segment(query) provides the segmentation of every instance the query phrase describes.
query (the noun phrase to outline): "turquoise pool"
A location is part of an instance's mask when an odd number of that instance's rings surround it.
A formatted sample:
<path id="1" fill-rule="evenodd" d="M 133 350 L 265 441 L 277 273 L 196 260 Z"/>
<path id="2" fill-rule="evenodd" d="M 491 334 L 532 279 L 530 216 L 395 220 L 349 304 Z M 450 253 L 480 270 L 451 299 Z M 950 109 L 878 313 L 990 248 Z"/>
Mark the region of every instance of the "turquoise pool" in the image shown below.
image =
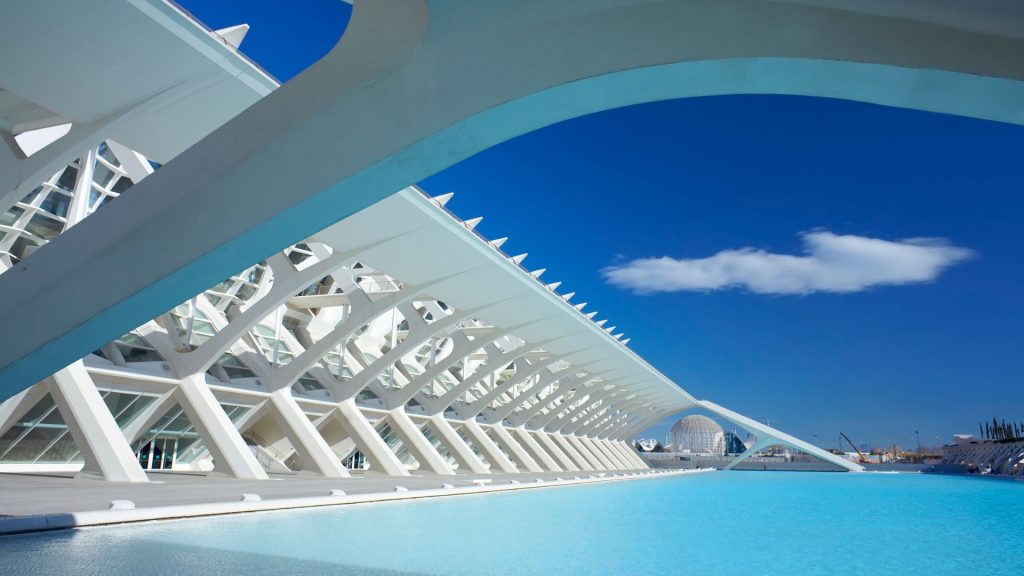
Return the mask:
<path id="1" fill-rule="evenodd" d="M 1018 575 L 1024 573 L 1024 484 L 988 479 L 910 475 L 743 472 L 720 473 L 512 493 L 191 520 L 0 538 L 0 574 L 27 576 L 73 573 L 77 575 L 296 575 L 341 574 L 365 576 L 402 575 L 845 575 Z"/>

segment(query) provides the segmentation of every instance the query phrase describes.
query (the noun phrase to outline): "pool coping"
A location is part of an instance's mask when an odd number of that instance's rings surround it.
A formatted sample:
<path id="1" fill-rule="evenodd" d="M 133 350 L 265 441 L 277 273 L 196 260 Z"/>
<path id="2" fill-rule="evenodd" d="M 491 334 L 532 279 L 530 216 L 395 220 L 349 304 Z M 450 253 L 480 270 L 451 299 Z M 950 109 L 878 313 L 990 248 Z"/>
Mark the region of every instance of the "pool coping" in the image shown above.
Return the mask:
<path id="1" fill-rule="evenodd" d="M 698 474 L 716 471 L 712 468 L 680 470 L 651 470 L 643 472 L 611 472 L 574 476 L 566 479 L 523 481 L 513 479 L 501 483 L 481 482 L 473 486 L 457 487 L 449 483 L 442 483 L 439 488 L 409 489 L 402 486 L 398 477 L 392 492 L 375 492 L 349 495 L 340 490 L 333 490 L 327 495 L 262 500 L 257 493 L 240 494 L 240 500 L 232 501 L 136 508 L 129 500 L 113 500 L 109 509 L 0 518 L 0 536 L 142 522 L 205 517 L 271 511 L 396 501 L 546 488 Z"/>

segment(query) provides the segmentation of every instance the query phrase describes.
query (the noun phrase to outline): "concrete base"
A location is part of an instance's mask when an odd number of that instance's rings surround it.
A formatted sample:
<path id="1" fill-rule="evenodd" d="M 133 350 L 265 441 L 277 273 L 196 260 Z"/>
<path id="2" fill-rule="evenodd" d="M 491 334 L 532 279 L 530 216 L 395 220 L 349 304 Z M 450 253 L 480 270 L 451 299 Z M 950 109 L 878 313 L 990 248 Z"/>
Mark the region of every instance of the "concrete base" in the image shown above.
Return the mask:
<path id="1" fill-rule="evenodd" d="M 150 473 L 149 484 L 118 484 L 105 481 L 54 476 L 0 475 L 0 535 L 132 522 L 385 501 L 565 486 L 699 473 L 711 471 L 636 470 L 583 475 L 560 479 L 554 474 L 512 474 L 441 476 L 394 478 L 371 473 L 346 479 L 329 479 L 318 477 L 289 476 L 285 483 L 172 473 Z M 406 491 L 395 490 L 397 486 L 406 487 Z"/>

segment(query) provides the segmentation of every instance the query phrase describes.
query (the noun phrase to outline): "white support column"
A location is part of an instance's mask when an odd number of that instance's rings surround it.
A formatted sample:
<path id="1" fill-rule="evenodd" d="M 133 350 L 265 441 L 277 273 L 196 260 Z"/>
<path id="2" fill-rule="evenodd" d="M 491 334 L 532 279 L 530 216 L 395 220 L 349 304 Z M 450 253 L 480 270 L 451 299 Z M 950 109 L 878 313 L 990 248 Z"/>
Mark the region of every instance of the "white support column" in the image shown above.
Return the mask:
<path id="1" fill-rule="evenodd" d="M 361 452 L 370 460 L 371 469 L 376 469 L 386 474 L 394 476 L 410 476 L 409 472 L 376 431 L 368 420 L 359 409 L 352 398 L 340 402 L 337 406 L 336 415 L 342 426 L 356 444 Z"/>
<path id="2" fill-rule="evenodd" d="M 292 396 L 290 388 L 274 391 L 270 397 L 270 412 L 277 425 L 287 437 L 303 462 L 303 470 L 313 472 L 325 477 L 336 478 L 350 477 L 350 475 L 337 456 L 319 433 Z"/>
<path id="3" fill-rule="evenodd" d="M 430 416 L 430 425 L 437 434 L 439 439 L 447 448 L 458 463 L 461 470 L 478 474 L 484 474 L 489 473 L 489 469 L 463 440 L 449 422 L 440 413 Z"/>
<path id="4" fill-rule="evenodd" d="M 493 466 L 497 466 L 502 472 L 509 473 L 516 473 L 518 470 L 515 465 L 499 448 L 474 419 L 471 419 L 463 422 L 464 428 L 475 444 L 486 456 L 488 460 Z"/>
<path id="5" fill-rule="evenodd" d="M 648 468 L 648 466 L 636 452 L 627 443 L 618 441 L 611 441 L 613 446 L 615 446 L 631 463 L 633 468 Z"/>
<path id="6" fill-rule="evenodd" d="M 616 442 L 609 440 L 599 440 L 600 443 L 607 448 L 607 450 L 621 462 L 625 469 L 632 469 L 636 468 L 636 463 L 625 454 L 622 450 L 622 446 Z"/>
<path id="7" fill-rule="evenodd" d="M 201 437 L 206 447 L 214 458 L 216 472 L 224 473 L 242 479 L 268 479 L 267 475 L 207 385 L 203 374 L 196 374 L 181 379 L 176 394 L 179 404 Z"/>
<path id="8" fill-rule="evenodd" d="M 589 459 L 585 458 L 575 446 L 570 442 L 566 436 L 558 433 L 553 433 L 549 436 L 554 442 L 562 448 L 564 452 L 571 457 L 581 471 L 592 471 L 595 469 Z"/>
<path id="9" fill-rule="evenodd" d="M 519 442 L 540 465 L 547 470 L 553 472 L 561 472 L 563 469 L 548 452 L 544 450 L 533 436 L 524 427 L 516 427 L 510 431 Z"/>
<path id="10" fill-rule="evenodd" d="M 535 473 L 543 472 L 544 470 L 537 462 L 510 434 L 502 425 L 498 424 L 491 428 L 498 440 L 514 458 L 520 466 L 530 472 Z"/>
<path id="11" fill-rule="evenodd" d="M 106 480 L 120 482 L 149 482 L 147 477 L 81 361 L 77 361 L 68 367 L 59 371 L 46 381 L 47 387 L 56 405 L 85 461 L 83 472 L 97 474 Z"/>
<path id="12" fill-rule="evenodd" d="M 595 446 L 597 450 L 607 458 L 613 465 L 615 469 L 623 470 L 628 468 L 621 456 L 614 451 L 603 441 L 599 439 L 590 439 L 591 443 Z"/>
<path id="13" fill-rule="evenodd" d="M 549 434 L 541 429 L 533 433 L 541 445 L 556 459 L 565 471 L 580 471 L 579 467 L 567 453 L 554 442 Z"/>
<path id="14" fill-rule="evenodd" d="M 614 470 L 619 467 L 608 455 L 604 453 L 600 446 L 593 442 L 593 440 L 584 436 L 579 436 L 578 439 L 601 463 L 606 470 Z"/>
<path id="15" fill-rule="evenodd" d="M 444 475 L 452 475 L 456 472 L 423 434 L 420 429 L 411 419 L 402 406 L 389 412 L 388 420 L 393 430 L 399 436 L 406 447 L 423 467 L 437 474 Z"/>
<path id="16" fill-rule="evenodd" d="M 605 464 L 595 456 L 592 452 L 578 437 L 571 435 L 563 435 L 563 438 L 576 449 L 579 454 L 585 459 L 593 470 L 602 470 L 606 469 Z"/>
<path id="17" fill-rule="evenodd" d="M 622 459 L 630 469 L 635 469 L 642 466 L 637 461 L 637 457 L 632 452 L 624 443 L 612 440 L 607 440 L 608 445 L 619 454 Z"/>

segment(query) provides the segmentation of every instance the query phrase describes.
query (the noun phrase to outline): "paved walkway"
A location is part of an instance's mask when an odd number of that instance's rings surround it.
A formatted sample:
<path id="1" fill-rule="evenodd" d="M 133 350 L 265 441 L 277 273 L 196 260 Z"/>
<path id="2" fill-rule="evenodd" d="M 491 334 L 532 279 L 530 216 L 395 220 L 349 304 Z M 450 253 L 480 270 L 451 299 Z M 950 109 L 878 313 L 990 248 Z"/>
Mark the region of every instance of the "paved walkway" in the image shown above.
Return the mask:
<path id="1" fill-rule="evenodd" d="M 628 471 L 463 475 L 445 476 L 426 474 L 407 477 L 395 477 L 369 472 L 344 480 L 301 475 L 273 475 L 271 480 L 240 480 L 221 476 L 174 473 L 150 473 L 151 482 L 143 484 L 115 483 L 98 479 L 49 475 L 0 474 L 0 534 L 102 524 L 242 512 L 441 496 L 647 478 L 695 471 L 632 470 Z M 122 510 L 111 510 L 114 500 Z"/>

